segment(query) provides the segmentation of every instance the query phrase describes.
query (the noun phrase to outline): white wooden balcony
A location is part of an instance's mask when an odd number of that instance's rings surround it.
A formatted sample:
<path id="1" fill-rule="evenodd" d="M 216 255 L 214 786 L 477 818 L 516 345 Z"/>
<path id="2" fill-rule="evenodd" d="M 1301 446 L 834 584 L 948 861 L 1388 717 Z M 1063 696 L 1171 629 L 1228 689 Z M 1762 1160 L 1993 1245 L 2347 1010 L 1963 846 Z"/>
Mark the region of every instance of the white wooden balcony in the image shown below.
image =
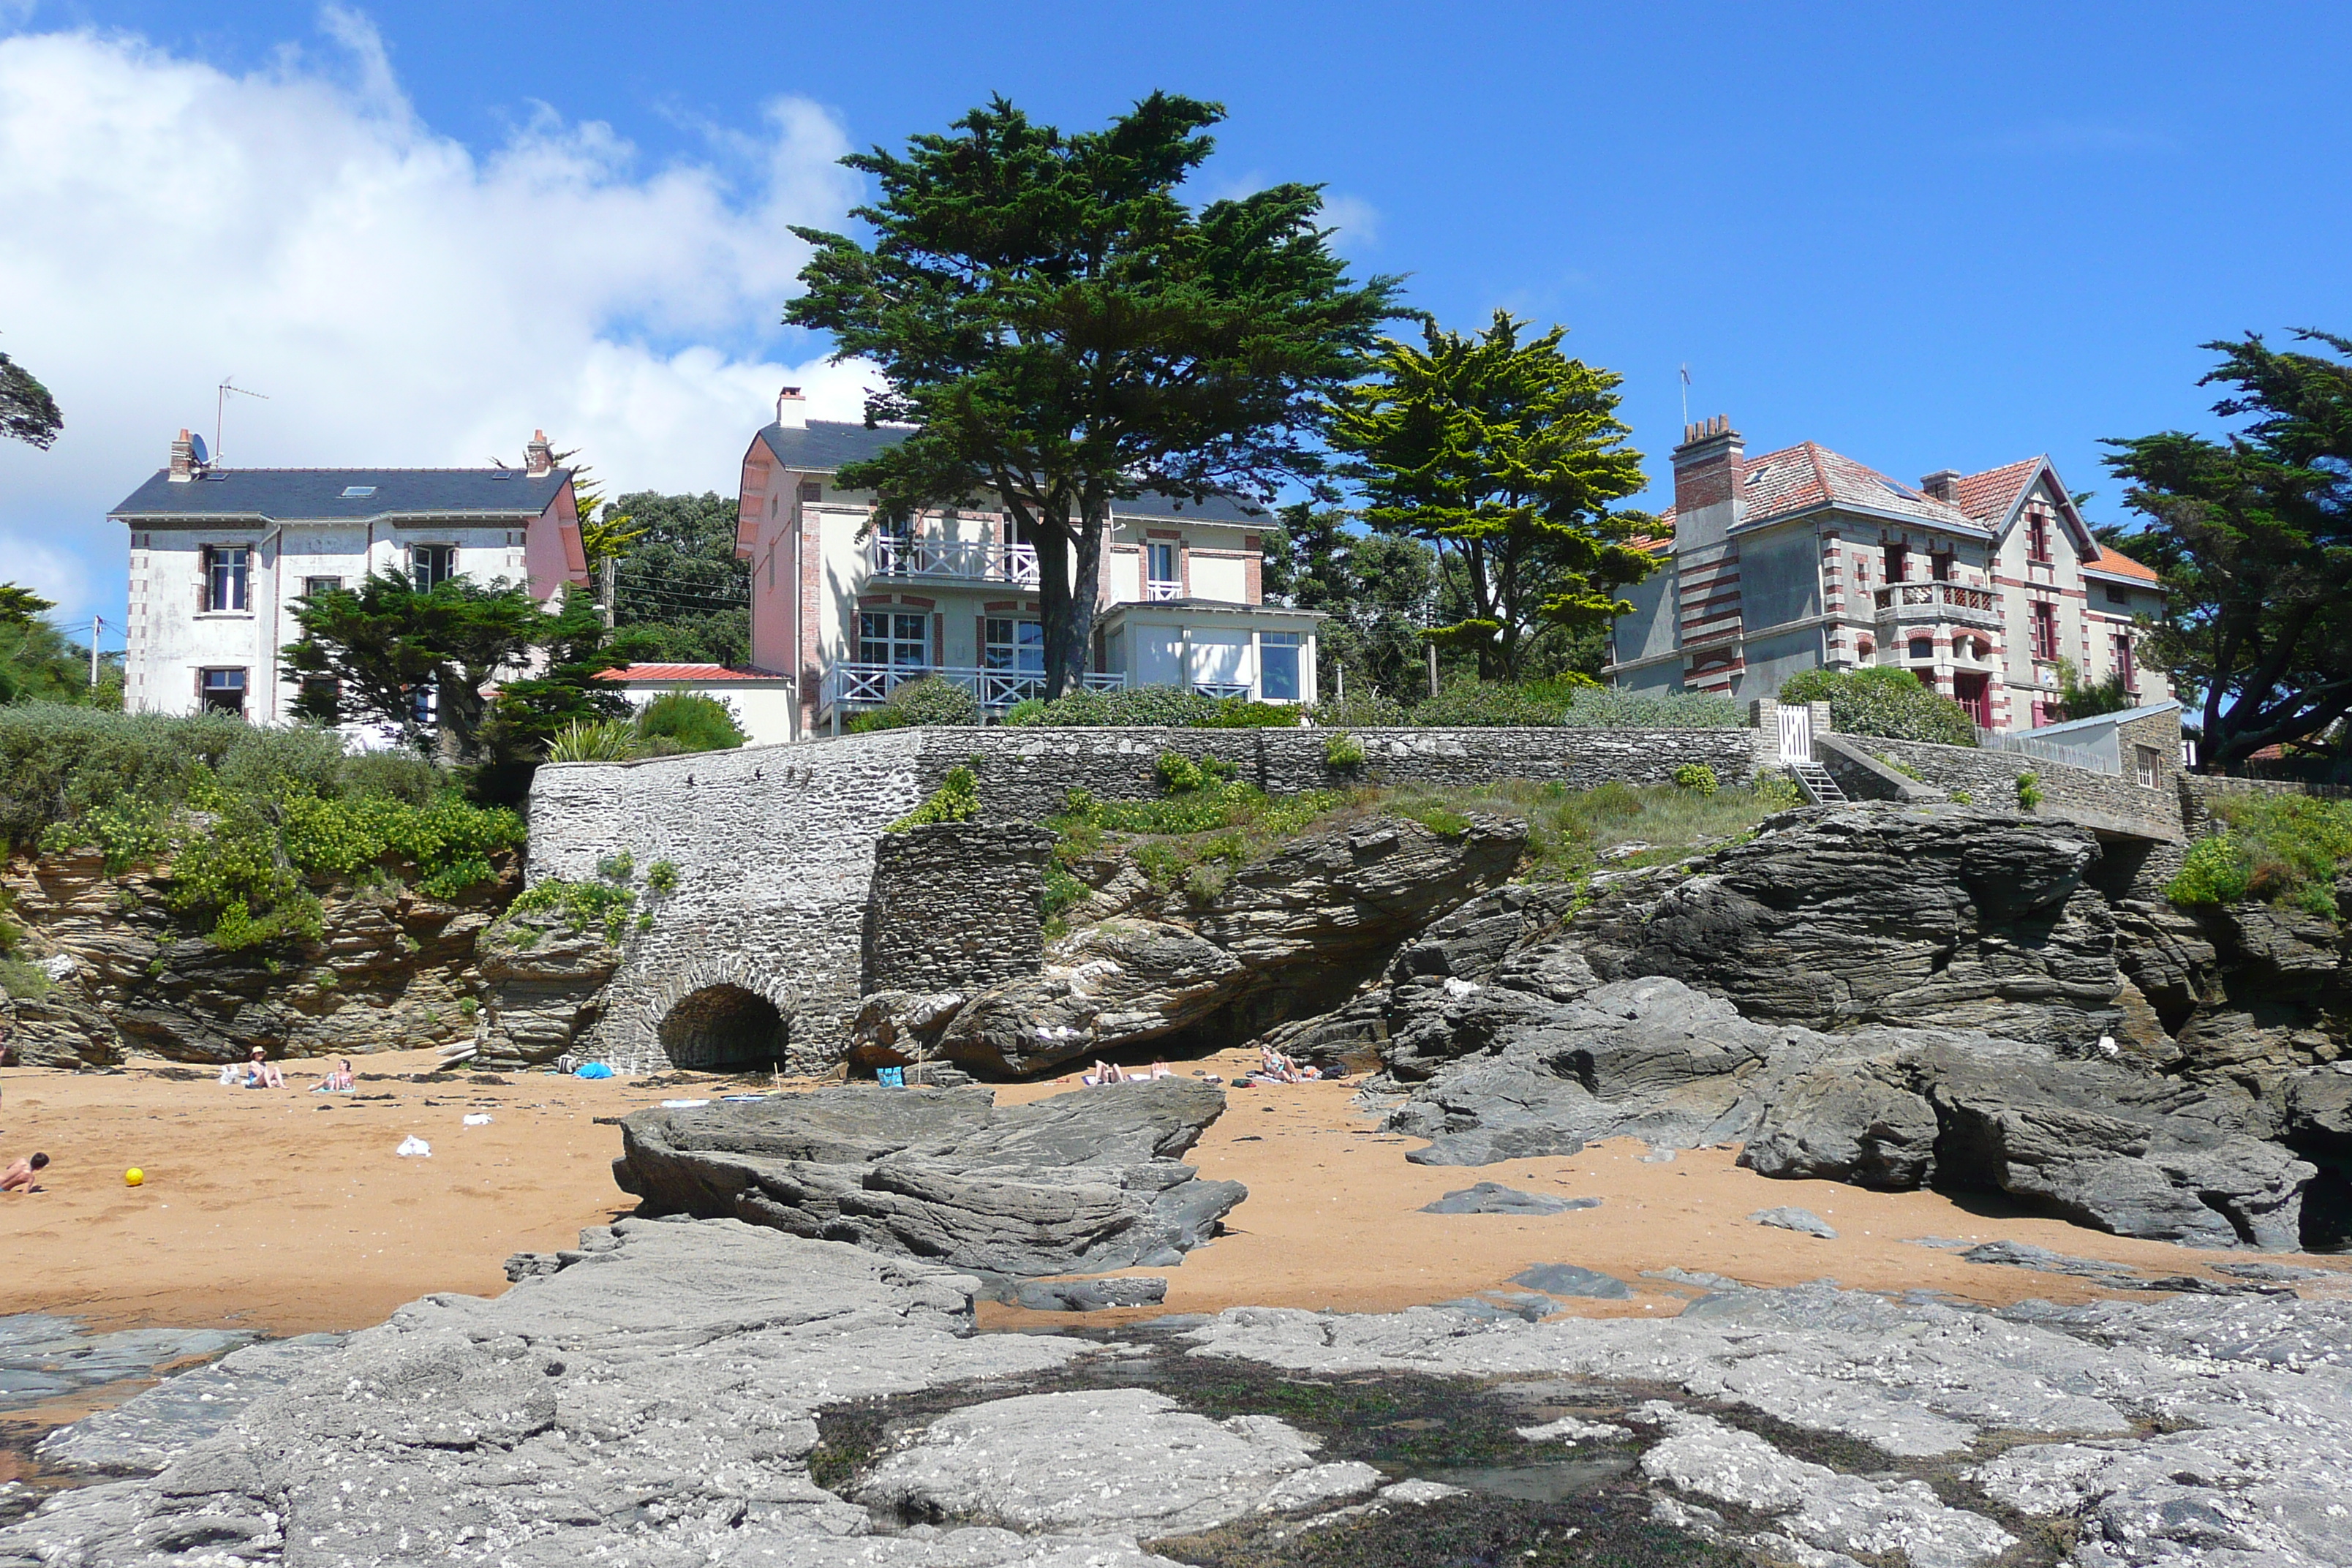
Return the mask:
<path id="1" fill-rule="evenodd" d="M 1146 601 L 1160 602 L 1177 600 L 1183 596 L 1181 581 L 1152 579 L 1146 582 L 1144 595 Z"/>
<path id="2" fill-rule="evenodd" d="M 955 540 L 923 537 L 904 538 L 878 531 L 866 542 L 865 555 L 869 574 L 874 577 L 944 579 L 975 582 L 992 582 L 1034 586 L 1039 582 L 1036 548 L 1026 544 L 1002 544 L 988 541 Z"/>
<path id="3" fill-rule="evenodd" d="M 984 713 L 997 714 L 1023 700 L 1044 698 L 1045 679 L 1042 672 L 967 667 L 929 667 L 840 661 L 826 668 L 821 683 L 820 713 L 880 707 L 893 689 L 908 680 L 933 676 L 951 680 L 972 691 Z M 1118 689 L 1127 685 L 1125 674 L 1086 672 L 1079 677 L 1079 685 L 1086 689 Z"/>

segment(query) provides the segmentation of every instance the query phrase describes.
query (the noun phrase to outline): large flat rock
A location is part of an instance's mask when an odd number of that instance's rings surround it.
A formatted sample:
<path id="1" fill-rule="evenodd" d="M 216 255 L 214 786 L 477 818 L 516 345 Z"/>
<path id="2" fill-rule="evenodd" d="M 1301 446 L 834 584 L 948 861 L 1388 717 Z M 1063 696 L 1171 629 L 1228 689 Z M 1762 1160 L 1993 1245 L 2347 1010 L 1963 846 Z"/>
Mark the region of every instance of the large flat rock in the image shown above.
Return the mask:
<path id="1" fill-rule="evenodd" d="M 615 1181 L 642 1198 L 641 1214 L 723 1217 L 1001 1276 L 1036 1276 L 1170 1265 L 1213 1235 L 1219 1220 L 1247 1195 L 1240 1183 L 1203 1181 L 1180 1158 L 1225 1108 L 1221 1089 L 1175 1079 L 1079 1090 L 1023 1106 L 995 1107 L 992 1090 L 845 1087 L 802 1096 L 688 1110 L 639 1111 L 623 1121 L 624 1154 L 614 1164 Z"/>

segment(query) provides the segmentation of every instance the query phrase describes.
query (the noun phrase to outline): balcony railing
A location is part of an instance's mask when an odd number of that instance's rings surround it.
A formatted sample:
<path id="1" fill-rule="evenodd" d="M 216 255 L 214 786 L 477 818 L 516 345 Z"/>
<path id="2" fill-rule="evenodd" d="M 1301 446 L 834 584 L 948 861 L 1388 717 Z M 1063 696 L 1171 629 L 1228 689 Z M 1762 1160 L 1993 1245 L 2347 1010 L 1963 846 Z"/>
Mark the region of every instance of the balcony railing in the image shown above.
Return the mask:
<path id="1" fill-rule="evenodd" d="M 1993 591 L 1952 584 L 1930 582 L 1892 584 L 1875 591 L 1877 618 L 1902 621 L 1926 621 L 1945 620 L 1997 627 L 2000 624 L 2000 602 Z"/>
<path id="2" fill-rule="evenodd" d="M 881 706 L 892 689 L 903 682 L 929 676 L 950 679 L 973 692 L 984 712 L 1000 712 L 1021 701 L 1044 696 L 1045 679 L 1042 672 L 965 667 L 928 667 L 846 662 L 834 664 L 825 670 L 821 686 L 820 710 Z M 1079 677 L 1079 685 L 1086 689 L 1118 689 L 1127 685 L 1124 674 L 1087 672 Z"/>
<path id="3" fill-rule="evenodd" d="M 877 532 L 866 542 L 866 557 L 872 575 L 892 577 L 940 577 L 1034 585 L 1038 583 L 1037 553 L 1034 545 L 921 537 L 907 538 Z"/>
<path id="4" fill-rule="evenodd" d="M 1190 689 L 1196 694 L 1217 700 L 1249 697 L 1251 689 L 1247 682 L 1193 681 Z"/>
<path id="5" fill-rule="evenodd" d="M 1979 739 L 1980 749 L 2000 751 L 2112 776 L 2120 776 L 2119 763 L 2095 750 L 2014 734 L 1998 732 L 1979 728 Z"/>
<path id="6" fill-rule="evenodd" d="M 1144 596 L 1147 601 L 1171 601 L 1181 598 L 1183 595 L 1181 581 L 1153 579 L 1146 581 Z"/>

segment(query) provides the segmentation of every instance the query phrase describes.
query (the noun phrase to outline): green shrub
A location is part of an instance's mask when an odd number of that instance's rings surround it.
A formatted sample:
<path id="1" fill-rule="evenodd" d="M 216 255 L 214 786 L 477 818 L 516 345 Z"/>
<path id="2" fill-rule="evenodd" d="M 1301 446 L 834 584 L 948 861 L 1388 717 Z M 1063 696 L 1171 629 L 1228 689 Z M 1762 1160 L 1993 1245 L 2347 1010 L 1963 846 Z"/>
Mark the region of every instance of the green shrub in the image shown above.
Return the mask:
<path id="1" fill-rule="evenodd" d="M 1685 763 L 1677 767 L 1673 775 L 1673 782 L 1677 787 L 1694 791 L 1702 795 L 1714 795 L 1719 787 L 1717 777 L 1712 768 L 1705 764 Z"/>
<path id="2" fill-rule="evenodd" d="M 648 887 L 656 892 L 666 894 L 675 891 L 679 879 L 677 865 L 672 861 L 665 859 L 655 862 L 647 868 L 646 880 Z"/>
<path id="3" fill-rule="evenodd" d="M 1218 700 L 1213 712 L 1201 721 L 1200 727 L 1215 729 L 1298 728 L 1302 710 L 1295 706 L 1265 703 L 1236 697 Z"/>
<path id="4" fill-rule="evenodd" d="M 1969 805 L 1973 803 L 1972 795 L 1967 791 L 1959 789 L 1953 789 L 1948 792 L 1948 798 L 1952 804 Z"/>
<path id="5" fill-rule="evenodd" d="M 1746 728 L 1747 719 L 1739 704 L 1727 698 L 1707 693 L 1664 691 L 1635 691 L 1597 687 L 1570 693 L 1559 721 L 1566 726 L 1588 728 L 1721 729 Z"/>
<path id="6" fill-rule="evenodd" d="M 1361 740 L 1344 731 L 1335 731 L 1327 737 L 1325 747 L 1327 764 L 1336 769 L 1351 769 L 1364 766 L 1369 757 Z"/>
<path id="7" fill-rule="evenodd" d="M 1166 792 L 1171 795 L 1185 794 L 1232 781 L 1235 772 L 1234 766 L 1210 752 L 1196 760 L 1173 752 L 1162 752 L 1155 761 L 1155 772 Z"/>
<path id="8" fill-rule="evenodd" d="M 1956 702 L 1920 685 L 1911 671 L 1893 667 L 1874 666 L 1843 671 L 1822 669 L 1801 672 L 1783 683 L 1779 698 L 1784 704 L 1827 700 L 1831 707 L 1832 727 L 1842 733 L 1916 741 L 1973 748 L 1979 743 L 1973 717 Z"/>
<path id="9" fill-rule="evenodd" d="M 470 995 L 460 999 L 457 1005 L 460 1013 L 469 1017 L 478 1014 L 480 1007 L 479 1000 Z"/>
<path id="10" fill-rule="evenodd" d="M 1003 715 L 1000 721 L 1003 725 L 1019 727 L 1033 726 L 1041 723 L 1046 705 L 1041 698 L 1028 698 L 1011 705 Z"/>
<path id="11" fill-rule="evenodd" d="M 635 866 L 634 857 L 631 852 L 625 850 L 615 854 L 599 858 L 596 866 L 597 876 L 607 881 L 625 884 L 633 878 Z"/>
<path id="12" fill-rule="evenodd" d="M 1803 802 L 1802 793 L 1795 780 L 1787 773 L 1776 770 L 1759 773 L 1752 786 L 1753 794 L 1761 801 L 1775 810 L 1794 806 Z"/>
<path id="13" fill-rule="evenodd" d="M 2334 890 L 2336 881 L 2352 864 L 2352 801 L 2324 800 L 2299 795 L 2223 796 L 2210 807 L 2227 826 L 2221 835 L 2198 840 L 2187 852 L 2182 869 L 2166 889 L 2168 899 L 2182 904 L 2226 904 L 2255 900 L 2294 907 L 2323 919 L 2339 919 Z"/>
<path id="14" fill-rule="evenodd" d="M 526 915 L 555 913 L 562 929 L 573 933 L 600 932 L 608 942 L 617 946 L 623 940 L 637 897 L 631 889 L 608 881 L 576 882 L 549 876 L 517 896 L 501 922 L 502 927 Z M 536 942 L 536 932 L 527 926 L 513 929 L 509 935 L 515 946 L 527 948 Z"/>
<path id="15" fill-rule="evenodd" d="M 32 1000 L 43 995 L 51 988 L 52 983 L 37 964 L 16 958 L 0 957 L 0 994 L 17 1000 Z"/>
<path id="16" fill-rule="evenodd" d="M 1404 705 L 1389 697 L 1375 692 L 1369 695 L 1352 695 L 1344 699 L 1325 700 L 1313 705 L 1308 714 L 1317 725 L 1327 727 L 1370 728 L 1403 726 L 1411 721 Z"/>
<path id="17" fill-rule="evenodd" d="M 981 807 L 976 774 L 971 767 L 961 764 L 949 770 L 940 788 L 911 813 L 890 825 L 889 831 L 897 832 L 930 824 L 971 821 L 978 816 Z"/>
<path id="18" fill-rule="evenodd" d="M 1477 680 L 1461 680 L 1443 688 L 1437 696 L 1425 700 L 1412 710 L 1412 721 L 1414 725 L 1439 727 L 1558 726 L 1561 721 L 1568 704 L 1564 699 L 1523 686 Z"/>
<path id="19" fill-rule="evenodd" d="M 559 729 L 550 742 L 546 759 L 551 763 L 621 762 L 636 760 L 647 754 L 644 742 L 631 721 L 615 719 L 596 721 L 576 721 Z"/>
<path id="20" fill-rule="evenodd" d="M 2020 808 L 2030 811 L 2035 809 L 2045 798 L 2039 785 L 2038 772 L 2027 771 L 2017 775 L 2015 782 L 2016 797 Z"/>
<path id="21" fill-rule="evenodd" d="M 651 752 L 660 755 L 739 748 L 746 739 L 731 706 L 722 700 L 679 687 L 650 700 L 637 714 L 635 726 Z"/>
<path id="22" fill-rule="evenodd" d="M 1205 727 L 1219 710 L 1220 701 L 1186 689 L 1167 686 L 1140 686 L 1106 690 L 1080 689 L 1044 703 L 1017 721 L 1009 710 L 1004 722 L 1051 727 Z"/>
<path id="23" fill-rule="evenodd" d="M 977 697 L 969 688 L 945 677 L 933 675 L 902 682 L 889 692 L 884 709 L 895 713 L 902 725 L 968 727 L 980 722 L 980 710 Z"/>
<path id="24" fill-rule="evenodd" d="M 1397 807 L 1399 814 L 1444 837 L 1457 837 L 1466 833 L 1472 826 L 1471 817 L 1448 806 L 1420 803 L 1407 803 Z"/>

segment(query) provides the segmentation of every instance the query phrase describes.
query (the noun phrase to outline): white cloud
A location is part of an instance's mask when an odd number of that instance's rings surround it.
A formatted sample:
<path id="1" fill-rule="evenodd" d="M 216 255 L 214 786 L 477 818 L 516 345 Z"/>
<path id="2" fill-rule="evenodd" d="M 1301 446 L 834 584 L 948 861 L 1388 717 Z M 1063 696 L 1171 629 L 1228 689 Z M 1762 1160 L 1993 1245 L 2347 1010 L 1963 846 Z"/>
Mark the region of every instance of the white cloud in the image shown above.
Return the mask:
<path id="1" fill-rule="evenodd" d="M 1381 215 L 1370 202 L 1354 196 L 1326 193 L 1321 216 L 1326 226 L 1338 230 L 1337 242 L 1344 247 L 1354 242 L 1374 247 L 1379 244 Z"/>
<path id="2" fill-rule="evenodd" d="M 805 100 L 774 100 L 757 132 L 716 136 L 707 159 L 651 169 L 606 124 L 569 122 L 543 106 L 495 153 L 480 156 L 417 121 L 367 19 L 331 5 L 320 20 L 334 47 L 321 58 L 288 47 L 270 69 L 238 77 L 122 36 L 85 31 L 0 37 L 0 344 L 48 384 L 65 412 L 66 432 L 50 453 L 0 444 L 0 579 L 32 580 L 77 619 L 121 600 L 123 538 L 103 514 L 162 463 L 178 427 L 211 432 L 216 383 L 226 374 L 269 397 L 229 410 L 224 458 L 245 466 L 468 465 L 519 456 L 533 427 L 584 452 L 611 486 L 731 490 L 740 453 L 783 382 L 803 384 L 817 416 L 858 417 L 866 378 L 859 367 L 782 363 L 777 319 L 807 252 L 789 226 L 839 226 L 857 186 L 834 162 L 848 146 L 841 126 Z"/>

